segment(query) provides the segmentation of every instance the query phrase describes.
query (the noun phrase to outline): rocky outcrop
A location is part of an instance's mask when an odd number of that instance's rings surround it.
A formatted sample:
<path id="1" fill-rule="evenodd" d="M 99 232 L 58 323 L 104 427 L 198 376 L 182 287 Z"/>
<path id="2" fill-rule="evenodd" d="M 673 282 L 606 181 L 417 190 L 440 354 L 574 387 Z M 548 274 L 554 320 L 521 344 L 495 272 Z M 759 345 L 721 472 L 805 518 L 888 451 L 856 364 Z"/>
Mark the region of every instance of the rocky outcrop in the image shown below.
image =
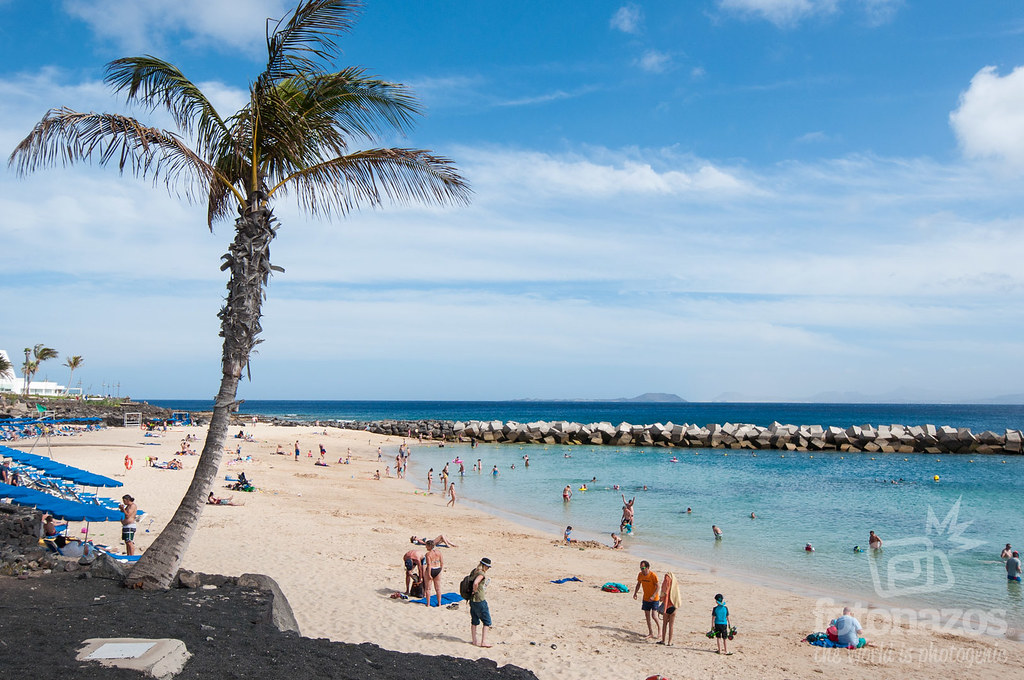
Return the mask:
<path id="1" fill-rule="evenodd" d="M 124 414 L 131 412 L 142 413 L 142 417 L 147 420 L 156 419 L 169 419 L 173 412 L 169 409 L 155 406 L 145 402 L 134 402 L 129 399 L 104 401 L 90 401 L 71 398 L 44 398 L 32 396 L 28 398 L 5 395 L 0 401 L 0 421 L 11 418 L 38 417 L 37 404 L 46 409 L 49 418 L 68 419 L 100 417 L 107 426 L 122 426 L 124 422 Z"/>

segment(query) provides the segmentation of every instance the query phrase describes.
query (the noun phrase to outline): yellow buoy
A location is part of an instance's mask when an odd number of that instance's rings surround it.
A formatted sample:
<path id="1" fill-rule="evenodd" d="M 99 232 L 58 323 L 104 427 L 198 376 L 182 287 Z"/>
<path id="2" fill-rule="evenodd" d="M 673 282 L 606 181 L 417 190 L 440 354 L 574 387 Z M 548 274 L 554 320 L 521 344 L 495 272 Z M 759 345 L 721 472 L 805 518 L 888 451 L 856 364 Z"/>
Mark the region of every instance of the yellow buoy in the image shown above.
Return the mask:
<path id="1" fill-rule="evenodd" d="M 933 479 L 935 482 L 939 482 L 940 481 L 940 477 L 939 475 L 935 475 L 934 474 Z"/>

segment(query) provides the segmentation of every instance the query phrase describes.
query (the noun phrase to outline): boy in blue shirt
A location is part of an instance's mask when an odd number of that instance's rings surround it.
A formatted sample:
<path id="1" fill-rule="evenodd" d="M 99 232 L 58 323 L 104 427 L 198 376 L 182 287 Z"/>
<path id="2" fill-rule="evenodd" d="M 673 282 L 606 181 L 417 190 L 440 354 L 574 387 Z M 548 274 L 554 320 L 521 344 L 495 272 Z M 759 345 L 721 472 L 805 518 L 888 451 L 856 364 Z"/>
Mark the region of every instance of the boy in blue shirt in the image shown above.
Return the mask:
<path id="1" fill-rule="evenodd" d="M 716 602 L 716 606 L 712 609 L 712 625 L 718 645 L 717 653 L 722 654 L 723 652 L 728 655 L 727 644 L 727 640 L 730 628 L 729 613 L 728 609 L 724 603 L 724 598 L 722 594 L 716 594 L 715 598 Z"/>

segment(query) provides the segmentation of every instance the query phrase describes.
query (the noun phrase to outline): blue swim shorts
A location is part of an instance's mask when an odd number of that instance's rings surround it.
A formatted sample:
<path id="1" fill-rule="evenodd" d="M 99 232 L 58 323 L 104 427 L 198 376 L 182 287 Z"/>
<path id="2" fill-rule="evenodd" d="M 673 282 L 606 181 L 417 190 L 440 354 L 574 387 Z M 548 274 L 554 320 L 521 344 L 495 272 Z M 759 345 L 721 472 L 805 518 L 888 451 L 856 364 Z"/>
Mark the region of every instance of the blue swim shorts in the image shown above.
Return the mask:
<path id="1" fill-rule="evenodd" d="M 1007 579 L 1008 577 L 1008 580 L 1017 582 L 1021 582 L 1021 577 L 1019 576 L 1010 575 L 1008 574 Z"/>
<path id="2" fill-rule="evenodd" d="M 642 605 L 642 611 L 660 611 L 660 602 L 657 600 L 643 600 Z"/>
<path id="3" fill-rule="evenodd" d="M 470 601 L 471 625 L 475 626 L 482 623 L 484 626 L 491 627 L 492 623 L 488 605 L 486 601 L 482 601 L 478 602 Z"/>

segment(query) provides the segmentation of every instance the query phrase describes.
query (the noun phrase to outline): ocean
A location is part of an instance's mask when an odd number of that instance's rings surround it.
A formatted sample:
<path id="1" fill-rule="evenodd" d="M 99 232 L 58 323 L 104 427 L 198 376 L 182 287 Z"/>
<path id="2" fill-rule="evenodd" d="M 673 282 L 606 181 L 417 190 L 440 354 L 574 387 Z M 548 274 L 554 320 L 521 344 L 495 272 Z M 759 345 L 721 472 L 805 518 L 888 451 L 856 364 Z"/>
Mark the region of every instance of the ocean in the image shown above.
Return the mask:
<path id="1" fill-rule="evenodd" d="M 880 404 L 746 403 L 657 403 L 546 401 L 339 401 L 245 400 L 239 412 L 311 421 L 318 420 L 495 420 L 526 422 L 561 420 L 584 423 L 599 422 L 646 424 L 674 422 L 702 425 L 713 423 L 746 423 L 767 427 L 775 420 L 783 424 L 837 426 L 894 424 L 968 427 L 977 434 L 987 429 L 1001 434 L 1005 429 L 1024 429 L 1024 405 Z M 212 411 L 213 400 L 156 400 L 148 400 L 155 405 L 186 411 Z"/>
<path id="2" fill-rule="evenodd" d="M 837 601 L 870 604 L 882 612 L 933 609 L 941 624 L 998 634 L 1024 629 L 1024 593 L 1020 584 L 1008 583 L 999 553 L 1005 543 L 1023 547 L 1024 456 L 995 456 L 797 452 L 526 445 L 414 444 L 408 478 L 425 488 L 427 469 L 434 468 L 434 480 L 447 461 L 462 501 L 550 532 L 554 540 L 571 524 L 576 538 L 610 542 L 610 532 L 618 530 L 623 498 L 636 497 L 634 533 L 622 537 L 629 552 L 656 563 L 720 573 Z M 653 404 L 568 402 L 251 402 L 244 403 L 241 411 L 309 420 L 466 419 L 601 421 L 721 423 L 853 425 L 858 424 L 948 425 L 1000 432 L 1024 426 L 1024 407 L 987 405 L 773 404 Z M 870 529 L 885 540 L 881 553 L 867 550 Z M 202 410 L 202 403 L 153 401 L 176 409 Z M 575 491 L 572 501 L 564 503 L 560 494 L 567 483 Z M 712 523 L 723 529 L 723 540 L 713 539 Z M 455 458 L 465 460 L 466 474 L 460 478 Z M 384 453 L 391 465 L 397 450 L 397 443 Z M 483 473 L 471 471 L 477 458 L 482 461 Z"/>

